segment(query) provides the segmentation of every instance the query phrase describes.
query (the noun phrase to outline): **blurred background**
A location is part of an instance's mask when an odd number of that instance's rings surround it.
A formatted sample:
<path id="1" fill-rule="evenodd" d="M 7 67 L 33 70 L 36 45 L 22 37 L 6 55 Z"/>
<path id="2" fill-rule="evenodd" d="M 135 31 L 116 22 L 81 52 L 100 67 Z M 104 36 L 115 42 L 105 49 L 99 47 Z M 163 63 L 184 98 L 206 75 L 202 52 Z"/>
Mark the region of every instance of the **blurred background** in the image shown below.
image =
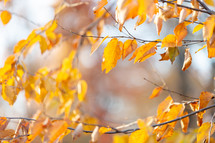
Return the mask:
<path id="1" fill-rule="evenodd" d="M 129 57 L 124 60 L 119 60 L 116 67 L 107 74 L 101 71 L 101 66 L 103 51 L 109 40 L 108 38 L 94 54 L 90 56 L 91 44 L 85 44 L 79 48 L 76 65 L 82 73 L 83 78 L 87 81 L 88 87 L 86 105 L 84 103 L 83 112 L 91 116 L 99 119 L 100 124 L 116 126 L 132 122 L 140 118 L 156 115 L 157 105 L 169 95 L 173 97 L 174 101 L 178 102 L 190 100 L 173 93 L 163 91 L 159 97 L 150 100 L 149 98 L 156 84 L 162 86 L 164 83 L 166 88 L 183 94 L 189 96 L 198 98 L 202 91 L 214 92 L 215 86 L 214 80 L 215 70 L 215 60 L 207 58 L 207 48 L 195 54 L 196 51 L 204 45 L 202 44 L 197 44 L 187 47 L 179 47 L 180 54 L 172 65 L 170 61 L 158 61 L 162 57 L 158 54 L 164 53 L 164 49 L 158 48 L 157 54 L 143 62 L 134 64 L 133 61 L 128 61 Z M 2 67 L 6 58 L 13 53 L 13 47 L 19 41 L 26 38 L 30 33 L 34 29 L 44 25 L 55 17 L 55 9 L 63 0 L 12 0 L 7 3 L 5 8 L 1 2 L 1 10 L 6 9 L 19 15 L 12 14 L 12 20 L 5 26 L 0 22 L 0 66 Z M 73 35 L 58 26 L 57 32 L 62 33 L 64 38 L 69 40 L 62 42 L 61 46 L 57 46 L 50 51 L 45 52 L 42 56 L 37 44 L 31 52 L 24 60 L 30 72 L 36 72 L 40 67 L 46 66 L 50 68 L 58 67 L 62 61 L 74 47 L 72 47 L 73 39 Z M 83 0 L 82 1 L 84 3 L 74 7 L 69 7 L 60 12 L 57 18 L 60 24 L 66 29 L 77 32 L 91 23 L 95 17 L 93 13 L 93 9 L 96 5 L 97 1 Z M 162 39 L 168 34 L 173 34 L 173 29 L 178 23 L 178 19 L 171 19 L 164 23 L 160 36 L 157 35 L 156 28 L 153 22 L 149 23 L 147 21 L 143 24 L 139 26 L 134 30 L 136 19 L 126 21 L 125 26 L 131 34 L 138 38 L 147 40 Z M 26 101 L 24 94 L 21 91 L 14 106 L 9 106 L 9 104 L 1 98 L 0 103 L 0 116 L 23 117 L 32 117 L 39 107 L 34 101 Z M 113 19 L 110 17 L 104 20 L 105 25 L 101 36 L 111 36 L 126 35 L 119 31 L 118 26 Z M 184 50 L 189 47 L 193 60 L 190 68 L 183 72 L 181 69 L 183 65 L 184 57 Z M 194 39 L 198 40 L 203 39 L 201 30 L 192 35 L 195 24 L 191 24 L 187 27 L 189 33 L 185 39 Z M 103 135 L 100 139 L 101 143 L 111 142 L 110 136 Z M 116 1 L 111 1 L 106 7 L 111 7 L 110 12 L 113 16 L 116 5 L 112 5 Z M 83 136 L 75 142 L 87 142 L 91 136 Z M 213 110 L 209 110 L 205 116 L 205 120 L 210 120 Z M 81 0 L 67 0 L 68 3 L 76 3 L 81 1 Z M 204 21 L 207 15 L 201 14 L 199 19 Z M 196 120 L 194 117 L 191 126 L 196 127 Z M 66 137 L 64 142 L 71 142 L 71 138 Z M 93 29 L 93 33 L 96 35 L 96 29 Z M 122 42 L 126 39 L 120 39 Z"/>

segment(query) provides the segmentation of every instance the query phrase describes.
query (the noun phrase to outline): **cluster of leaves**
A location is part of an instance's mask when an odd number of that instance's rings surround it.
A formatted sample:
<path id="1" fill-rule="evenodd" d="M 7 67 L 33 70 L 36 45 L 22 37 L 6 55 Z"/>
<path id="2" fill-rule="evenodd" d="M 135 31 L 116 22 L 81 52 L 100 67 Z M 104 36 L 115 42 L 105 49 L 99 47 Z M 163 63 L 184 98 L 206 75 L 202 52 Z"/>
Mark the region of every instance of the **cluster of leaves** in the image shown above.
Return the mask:
<path id="1" fill-rule="evenodd" d="M 195 43 L 207 42 L 198 52 L 207 46 L 209 59 L 215 57 L 215 19 L 214 12 L 207 7 L 204 3 L 214 6 L 213 0 L 205 0 L 205 3 L 198 0 L 192 0 L 187 2 L 191 7 L 183 5 L 183 0 L 171 1 L 159 0 L 117 0 L 116 17 L 115 19 L 104 6 L 108 4 L 108 0 L 101 0 L 94 10 L 96 20 L 90 26 L 78 33 L 67 30 L 76 36 L 77 41 L 74 45 L 68 57 L 64 59 L 60 67 L 53 69 L 49 69 L 45 67 L 39 69 L 34 73 L 29 73 L 27 68 L 21 58 L 25 58 L 33 47 L 39 46 L 42 54 L 52 49 L 56 46 L 60 46 L 63 35 L 55 32 L 58 26 L 65 30 L 65 28 L 59 25 L 56 19 L 52 20 L 42 27 L 33 30 L 26 39 L 20 40 L 14 47 L 13 54 L 7 58 L 4 65 L 0 70 L 0 83 L 2 87 L 1 93 L 4 100 L 13 105 L 20 91 L 25 91 L 25 96 L 27 100 L 32 99 L 43 105 L 43 111 L 31 118 L 12 118 L 0 117 L 0 139 L 16 142 L 31 142 L 39 135 L 44 142 L 54 142 L 62 140 L 64 136 L 72 132 L 73 140 L 83 133 L 91 133 L 91 142 L 97 142 L 100 135 L 105 134 L 115 134 L 119 133 L 130 134 L 121 136 L 117 135 L 114 136 L 113 142 L 127 142 L 131 143 L 135 142 L 157 142 L 164 139 L 167 143 L 177 139 L 186 142 L 192 142 L 197 139 L 198 143 L 206 141 L 214 141 L 214 139 L 209 137 L 215 132 L 215 126 L 213 122 L 209 122 L 203 123 L 203 116 L 206 110 L 215 106 L 207 106 L 210 100 L 214 98 L 214 94 L 209 92 L 202 92 L 197 100 L 182 103 L 174 102 L 170 95 L 164 101 L 159 104 L 156 116 L 137 120 L 138 129 L 123 129 L 129 126 L 114 127 L 98 125 L 96 119 L 82 115 L 80 110 L 80 106 L 85 99 L 87 88 L 87 82 L 81 78 L 81 74 L 73 63 L 76 53 L 77 47 L 84 43 L 82 37 L 87 37 L 87 39 L 92 45 L 91 55 L 93 54 L 106 39 L 111 38 L 104 50 L 102 62 L 102 71 L 110 72 L 116 65 L 119 58 L 123 60 L 132 53 L 133 53 L 129 60 L 134 59 L 134 63 L 141 62 L 156 54 L 158 48 L 165 48 L 166 52 L 162 54 L 160 61 L 165 60 L 169 60 L 173 63 L 175 59 L 179 54 L 180 47 Z M 163 21 L 173 18 L 179 18 L 179 23 L 173 30 L 174 34 L 166 35 L 164 39 L 148 40 L 137 38 L 131 34 L 124 25 L 127 19 L 138 17 L 137 21 L 134 27 L 135 29 L 147 20 L 150 22 L 154 20 L 157 30 L 159 36 L 162 29 Z M 102 29 L 105 23 L 104 19 L 110 16 L 119 24 L 119 31 L 126 30 L 128 36 L 111 36 L 101 37 Z M 192 131 L 186 135 L 175 130 L 177 123 L 180 119 L 182 131 L 186 133 L 188 131 L 189 117 L 195 114 L 197 115 L 197 124 L 199 129 Z M 190 24 L 197 24 L 193 30 L 193 33 L 202 29 L 203 36 L 204 40 L 184 40 L 188 32 L 186 27 Z M 182 70 L 188 69 L 192 62 L 192 57 L 188 47 L 185 51 L 184 63 Z M 65 115 L 62 119 L 47 117 L 44 113 L 49 108 L 53 108 L 57 109 L 57 115 Z M 5 25 L 9 22 L 12 16 L 9 11 L 3 10 L 1 14 L 2 23 Z M 56 15 L 60 13 L 64 8 L 79 5 L 78 3 L 70 5 L 64 1 L 56 10 Z M 20 120 L 15 131 L 6 127 L 13 119 Z M 165 88 L 160 86 L 155 88 L 150 98 L 157 97 Z M 198 22 L 200 12 L 209 14 L 205 22 Z M 92 35 L 91 27 L 97 26 L 97 36 Z M 186 105 L 190 106 L 193 112 L 189 113 L 186 112 Z M 120 38 L 127 38 L 125 42 L 120 41 Z M 138 48 L 138 43 L 142 44 Z M 200 9 L 202 6 L 205 10 Z"/>

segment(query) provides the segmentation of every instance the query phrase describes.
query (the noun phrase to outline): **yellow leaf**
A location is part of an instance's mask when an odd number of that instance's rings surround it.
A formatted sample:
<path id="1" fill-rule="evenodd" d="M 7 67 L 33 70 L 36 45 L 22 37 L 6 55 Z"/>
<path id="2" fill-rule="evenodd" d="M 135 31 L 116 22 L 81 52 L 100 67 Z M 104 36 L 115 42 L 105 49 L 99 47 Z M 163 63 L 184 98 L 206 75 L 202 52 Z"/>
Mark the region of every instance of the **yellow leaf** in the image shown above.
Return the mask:
<path id="1" fill-rule="evenodd" d="M 142 62 L 146 60 L 148 58 L 155 54 L 156 54 L 156 50 L 155 52 L 156 48 L 157 42 L 152 42 L 145 44 L 138 48 L 138 50 L 134 63 L 138 62 Z"/>
<path id="2" fill-rule="evenodd" d="M 100 46 L 108 37 L 107 35 L 106 37 L 101 40 L 103 41 L 97 41 L 96 43 L 92 44 L 92 46 L 90 55 L 92 55 Z"/>
<path id="3" fill-rule="evenodd" d="M 207 44 L 203 45 L 203 47 L 199 49 L 195 52 L 195 54 L 206 47 L 208 45 L 205 45 Z"/>
<path id="4" fill-rule="evenodd" d="M 113 143 L 128 143 L 128 139 L 129 139 L 128 135 L 114 135 L 113 138 Z"/>
<path id="5" fill-rule="evenodd" d="M 196 100 L 196 102 L 193 102 L 189 104 L 192 111 L 196 111 L 199 110 L 199 104 Z"/>
<path id="6" fill-rule="evenodd" d="M 42 55 L 48 48 L 48 46 L 46 40 L 43 36 L 39 36 L 39 40 L 41 53 Z"/>
<path id="7" fill-rule="evenodd" d="M 192 58 L 190 53 L 189 50 L 190 49 L 185 49 L 185 54 L 184 52 L 185 58 L 184 56 L 184 61 L 182 69 L 184 71 L 189 68 L 192 62 Z"/>
<path id="8" fill-rule="evenodd" d="M 25 40 L 20 40 L 14 47 L 14 53 L 22 52 L 20 51 L 26 46 L 28 42 Z"/>
<path id="9" fill-rule="evenodd" d="M 212 58 L 215 57 L 215 31 L 212 35 L 212 37 L 208 40 L 207 41 L 207 46 L 208 54 L 208 58 Z"/>
<path id="10" fill-rule="evenodd" d="M 209 133 L 209 131 L 211 136 L 213 134 L 215 130 L 215 126 L 213 122 L 212 126 L 214 127 L 211 127 L 211 123 L 209 122 L 205 122 L 207 123 L 203 123 L 201 127 L 199 128 L 197 136 L 197 143 L 203 143 L 206 138 L 207 140 Z M 211 129 L 211 133 L 210 130 L 210 128 Z"/>
<path id="11" fill-rule="evenodd" d="M 86 81 L 82 80 L 81 79 L 78 83 L 78 98 L 80 102 L 84 101 L 87 91 L 87 85 Z"/>
<path id="12" fill-rule="evenodd" d="M 161 48 L 166 47 L 176 47 L 177 46 L 176 41 L 176 36 L 172 34 L 170 34 L 166 36 L 162 41 L 162 43 Z"/>
<path id="13" fill-rule="evenodd" d="M 180 121 L 182 129 L 183 132 L 186 133 L 188 128 L 189 122 L 189 117 L 187 117 L 181 120 Z M 183 116 L 189 114 L 186 112 L 184 112 Z"/>
<path id="14" fill-rule="evenodd" d="M 11 17 L 11 13 L 5 10 L 6 11 L 2 11 L 1 14 L 1 19 L 3 24 L 5 25 L 10 21 Z"/>
<path id="15" fill-rule="evenodd" d="M 111 70 L 116 66 L 117 62 L 121 57 L 121 55 L 123 43 L 116 38 L 112 39 L 107 45 L 107 47 L 105 47 L 103 56 L 102 65 L 102 70 L 103 72 L 106 68 L 106 73 L 107 73 Z"/>
<path id="16" fill-rule="evenodd" d="M 193 30 L 193 34 L 194 33 L 202 29 L 204 25 L 203 24 L 199 24 L 195 26 Z"/>
<path id="17" fill-rule="evenodd" d="M 205 3 L 211 6 L 214 6 L 214 1 L 212 0 L 204 0 Z"/>
<path id="18" fill-rule="evenodd" d="M 4 5 L 5 7 L 6 3 L 10 0 L 4 0 Z"/>
<path id="19" fill-rule="evenodd" d="M 153 91 L 150 97 L 148 98 L 152 99 L 160 95 L 161 91 L 162 91 L 162 87 L 156 87 Z"/>
<path id="20" fill-rule="evenodd" d="M 182 41 L 186 36 L 188 32 L 187 33 L 187 28 L 185 24 L 183 23 L 178 24 L 175 28 L 174 31 L 176 38 L 176 45 L 177 45 L 182 42 Z"/>
<path id="21" fill-rule="evenodd" d="M 109 128 L 105 127 L 100 127 L 99 132 L 101 134 L 103 134 L 112 130 L 112 129 L 108 127 Z"/>
<path id="22" fill-rule="evenodd" d="M 146 131 L 148 130 L 139 129 L 141 130 L 138 130 L 132 133 L 131 134 L 129 137 L 129 142 L 127 143 L 144 143 L 148 140 L 149 136 L 148 132 Z"/>
<path id="23" fill-rule="evenodd" d="M 135 28 L 145 22 L 146 18 L 146 14 L 141 14 L 143 15 L 139 15 L 138 19 L 134 27 L 134 29 L 137 29 Z"/>
<path id="24" fill-rule="evenodd" d="M 123 60 L 131 53 L 137 48 L 137 44 L 136 40 L 129 40 L 131 39 L 127 40 L 124 42 L 122 53 L 122 58 Z"/>

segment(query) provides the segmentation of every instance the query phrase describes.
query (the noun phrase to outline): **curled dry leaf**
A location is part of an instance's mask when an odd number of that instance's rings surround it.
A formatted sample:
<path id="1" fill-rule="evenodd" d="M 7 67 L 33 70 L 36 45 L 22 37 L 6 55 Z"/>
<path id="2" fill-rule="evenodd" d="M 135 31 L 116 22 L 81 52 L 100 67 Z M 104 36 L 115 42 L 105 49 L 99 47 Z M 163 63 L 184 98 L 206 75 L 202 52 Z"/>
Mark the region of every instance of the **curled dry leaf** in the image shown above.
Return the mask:
<path id="1" fill-rule="evenodd" d="M 181 23 L 186 19 L 187 15 L 187 9 L 186 8 L 182 8 L 181 12 L 180 10 L 179 23 Z"/>
<path id="2" fill-rule="evenodd" d="M 161 18 L 165 21 L 166 21 L 174 16 L 174 8 L 171 7 L 167 5 L 166 5 L 161 9 L 160 7 L 159 12 L 160 18 Z"/>
<path id="3" fill-rule="evenodd" d="M 184 56 L 184 61 L 182 69 L 184 71 L 189 68 L 192 62 L 192 58 L 190 52 L 189 53 L 189 48 L 187 49 L 185 49 L 185 54 L 184 52 L 185 58 Z"/>
<path id="4" fill-rule="evenodd" d="M 94 129 L 92 134 L 91 135 L 91 142 L 94 143 L 98 141 L 99 135 L 99 127 L 97 126 L 96 125 L 95 129 Z"/>
<path id="5" fill-rule="evenodd" d="M 154 22 L 156 26 L 157 33 L 159 36 L 162 28 L 163 23 L 163 19 L 158 16 L 160 15 L 157 14 L 154 20 Z"/>
<path id="6" fill-rule="evenodd" d="M 77 126 L 72 134 L 73 135 L 72 139 L 74 140 L 79 137 L 80 137 L 80 136 L 83 132 L 83 124 L 81 123 L 79 123 L 78 126 Z"/>

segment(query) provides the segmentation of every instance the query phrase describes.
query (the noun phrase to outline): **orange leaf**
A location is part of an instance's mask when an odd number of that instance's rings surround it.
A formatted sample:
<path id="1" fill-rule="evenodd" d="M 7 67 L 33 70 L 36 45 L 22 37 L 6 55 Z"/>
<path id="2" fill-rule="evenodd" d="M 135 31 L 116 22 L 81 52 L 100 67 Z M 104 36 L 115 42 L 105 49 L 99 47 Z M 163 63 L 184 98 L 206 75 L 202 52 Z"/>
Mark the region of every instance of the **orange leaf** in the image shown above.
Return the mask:
<path id="1" fill-rule="evenodd" d="M 193 34 L 194 33 L 202 29 L 204 25 L 200 24 L 199 24 L 195 26 L 193 30 Z"/>
<path id="2" fill-rule="evenodd" d="M 197 139 L 197 143 L 202 143 L 206 140 L 204 139 L 207 139 L 209 135 L 209 131 L 211 136 L 213 134 L 215 130 L 215 126 L 213 122 L 212 126 L 213 124 L 213 127 L 211 127 L 211 123 L 209 122 L 205 122 L 207 123 L 203 123 L 202 125 L 198 130 Z M 210 131 L 211 129 L 211 133 Z"/>
<path id="3" fill-rule="evenodd" d="M 167 111 L 170 106 L 173 102 L 173 98 L 172 100 L 171 96 L 168 96 L 165 100 L 160 103 L 157 110 L 157 115 L 158 119 L 159 117 L 163 112 Z"/>
<path id="4" fill-rule="evenodd" d="M 199 103 L 197 102 L 193 102 L 189 104 L 192 111 L 196 111 L 199 110 Z"/>
<path id="5" fill-rule="evenodd" d="M 123 45 L 123 43 L 116 38 L 113 38 L 107 45 L 107 47 L 105 47 L 103 56 L 102 65 L 102 70 L 103 72 L 106 68 L 106 73 L 107 73 L 111 70 L 116 66 L 117 62 L 121 57 L 121 53 L 122 51 L 121 49 Z"/>
<path id="6" fill-rule="evenodd" d="M 151 42 L 149 43 L 148 43 L 139 47 L 138 49 L 139 49 L 136 56 L 134 63 L 138 62 L 142 62 L 146 60 L 148 58 L 155 54 L 156 54 L 156 50 L 155 52 L 156 48 L 157 42 Z"/>
<path id="7" fill-rule="evenodd" d="M 6 11 L 2 11 L 1 14 L 1 19 L 3 24 L 5 25 L 10 21 L 11 17 L 11 13 L 5 10 Z"/>
<path id="8" fill-rule="evenodd" d="M 188 128 L 189 122 L 189 117 L 185 117 L 187 118 L 184 118 L 181 120 L 180 121 L 182 129 L 183 132 L 186 133 Z M 184 112 L 183 116 L 189 114 L 186 112 Z"/>
<path id="9" fill-rule="evenodd" d="M 212 58 L 215 57 L 215 32 L 211 35 L 213 36 L 209 39 L 211 40 L 207 40 L 207 46 L 208 54 L 208 58 Z"/>
<path id="10" fill-rule="evenodd" d="M 182 69 L 184 71 L 189 68 L 192 62 L 192 58 L 190 53 L 189 50 L 190 49 L 185 49 L 185 54 L 184 52 L 185 56 L 184 61 Z"/>
<path id="11" fill-rule="evenodd" d="M 205 45 L 207 44 L 203 45 L 203 47 L 199 49 L 195 52 L 195 54 L 206 47 L 208 45 Z"/>
<path id="12" fill-rule="evenodd" d="M 204 40 L 208 40 L 212 37 L 215 25 L 215 15 L 212 15 L 208 17 L 204 23 L 203 32 L 203 34 Z"/>
<path id="13" fill-rule="evenodd" d="M 105 127 L 101 127 L 99 130 L 99 133 L 102 134 L 106 133 L 107 132 L 112 130 L 112 129 L 108 127 L 109 128 Z"/>
<path id="14" fill-rule="evenodd" d="M 6 117 L 0 117 L 0 130 L 5 130 L 5 129 L 7 126 L 9 122 L 9 119 L 8 121 Z"/>
<path id="15" fill-rule="evenodd" d="M 169 58 L 171 62 L 173 65 L 173 63 L 175 59 L 179 54 L 179 50 L 178 47 L 169 47 L 167 48 L 165 53 L 161 54 L 161 59 L 158 61 L 169 60 Z"/>
<path id="16" fill-rule="evenodd" d="M 182 41 L 186 36 L 188 32 L 187 33 L 187 28 L 185 24 L 183 23 L 178 24 L 175 28 L 174 31 L 176 38 L 176 43 L 177 45 L 182 42 Z"/>
<path id="17" fill-rule="evenodd" d="M 25 40 L 20 40 L 14 47 L 14 53 L 16 53 L 21 52 L 21 51 L 24 47 L 25 46 L 26 46 L 28 42 Z"/>
<path id="18" fill-rule="evenodd" d="M 12 137 L 15 133 L 16 132 L 12 129 L 8 129 L 4 130 L 0 130 L 0 138 L 3 139 L 1 138 L 6 138 L 7 137 L 12 138 Z"/>
<path id="19" fill-rule="evenodd" d="M 96 43 L 92 44 L 92 46 L 90 55 L 92 55 L 100 46 L 108 37 L 107 35 L 106 37 L 101 40 L 103 41 L 97 41 Z"/>
<path id="20" fill-rule="evenodd" d="M 127 40 L 124 42 L 122 53 L 122 58 L 123 60 L 131 53 L 137 48 L 137 44 L 136 40 L 129 40 L 131 39 Z"/>
<path id="21" fill-rule="evenodd" d="M 142 14 L 141 16 L 140 14 L 134 27 L 135 31 L 137 29 L 135 28 L 145 22 L 146 18 L 146 14 Z"/>
<path id="22" fill-rule="evenodd" d="M 107 0 L 102 0 L 98 2 L 98 4 L 94 9 L 94 13 L 97 13 L 99 11 L 108 3 Z"/>
<path id="23" fill-rule="evenodd" d="M 150 97 L 148 98 L 152 99 L 160 95 L 161 92 L 163 88 L 161 87 L 156 87 L 153 91 Z"/>
<path id="24" fill-rule="evenodd" d="M 60 121 L 55 121 L 51 124 L 52 125 L 48 127 L 47 132 L 45 135 L 44 140 L 44 142 L 47 142 L 52 143 L 57 141 L 58 143 L 59 141 L 59 137 L 61 137 L 66 131 L 68 126 L 67 122 L 63 120 L 58 120 Z"/>
<path id="25" fill-rule="evenodd" d="M 30 130 L 31 134 L 28 136 L 28 140 L 27 143 L 29 143 L 35 139 L 43 130 L 43 124 L 44 120 L 38 120 L 34 122 L 31 126 Z"/>

